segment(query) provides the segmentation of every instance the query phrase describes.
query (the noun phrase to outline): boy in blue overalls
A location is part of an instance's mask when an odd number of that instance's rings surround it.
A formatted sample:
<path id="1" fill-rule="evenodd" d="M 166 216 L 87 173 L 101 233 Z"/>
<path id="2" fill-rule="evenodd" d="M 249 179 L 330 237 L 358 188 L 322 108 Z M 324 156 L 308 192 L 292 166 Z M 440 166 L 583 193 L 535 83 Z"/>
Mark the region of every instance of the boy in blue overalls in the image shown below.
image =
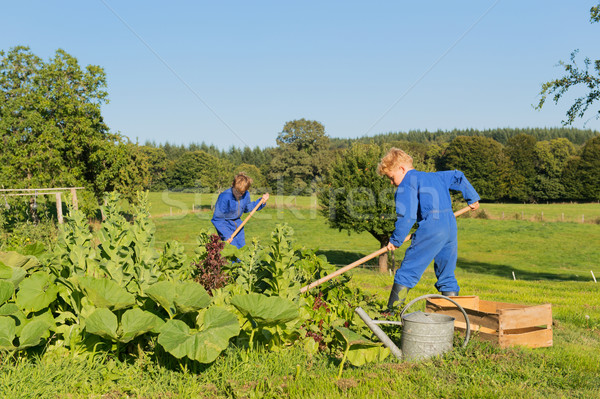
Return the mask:
<path id="1" fill-rule="evenodd" d="M 215 227 L 221 239 L 230 243 L 238 248 L 245 246 L 245 236 L 243 228 L 232 240 L 229 240 L 232 234 L 242 222 L 241 217 L 243 213 L 251 212 L 261 199 L 263 202 L 258 210 L 262 209 L 266 204 L 270 194 L 265 193 L 262 198 L 252 202 L 248 190 L 253 180 L 243 173 L 239 173 L 233 180 L 232 187 L 226 190 L 219 195 L 214 208 L 214 212 L 211 221 Z"/>
<path id="2" fill-rule="evenodd" d="M 459 288 L 454 272 L 457 260 L 457 225 L 452 209 L 450 190 L 460 191 L 472 210 L 479 208 L 479 196 L 462 172 L 456 170 L 437 172 L 419 172 L 412 167 L 412 157 L 397 148 L 392 148 L 382 159 L 378 167 L 378 174 L 387 176 L 396 188 L 395 199 L 397 218 L 393 232 L 388 245 L 388 250 L 394 250 L 400 247 L 414 224 L 418 222 L 418 227 L 412 236 L 412 241 L 399 268 L 396 272 L 387 307 L 390 313 L 401 307 L 410 289 L 416 285 L 430 262 L 434 260 L 434 271 L 437 278 L 436 289 L 446 296 L 458 296 Z"/>

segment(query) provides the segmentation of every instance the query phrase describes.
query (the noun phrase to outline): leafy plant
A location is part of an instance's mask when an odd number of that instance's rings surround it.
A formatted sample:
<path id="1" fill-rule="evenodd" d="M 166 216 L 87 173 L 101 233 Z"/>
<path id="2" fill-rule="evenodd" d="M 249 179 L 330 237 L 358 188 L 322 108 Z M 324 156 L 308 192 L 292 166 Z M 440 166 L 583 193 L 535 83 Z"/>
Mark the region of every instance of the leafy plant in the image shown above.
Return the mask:
<path id="1" fill-rule="evenodd" d="M 195 280 L 201 284 L 211 296 L 213 290 L 220 288 L 226 285 L 229 279 L 229 276 L 223 272 L 223 267 L 228 261 L 220 255 L 223 249 L 225 244 L 216 233 L 208 237 L 208 242 L 205 243 L 206 250 L 195 260 L 196 272 Z"/>
<path id="2" fill-rule="evenodd" d="M 382 347 L 380 343 L 375 343 L 366 339 L 361 335 L 344 327 L 339 327 L 335 330 L 343 340 L 345 344 L 345 348 L 343 357 L 341 361 L 338 375 L 338 379 L 341 378 L 345 361 L 349 360 L 353 365 L 358 366 L 364 365 L 365 363 L 372 362 L 377 360 L 382 361 L 388 356 L 390 352 L 388 348 Z"/>

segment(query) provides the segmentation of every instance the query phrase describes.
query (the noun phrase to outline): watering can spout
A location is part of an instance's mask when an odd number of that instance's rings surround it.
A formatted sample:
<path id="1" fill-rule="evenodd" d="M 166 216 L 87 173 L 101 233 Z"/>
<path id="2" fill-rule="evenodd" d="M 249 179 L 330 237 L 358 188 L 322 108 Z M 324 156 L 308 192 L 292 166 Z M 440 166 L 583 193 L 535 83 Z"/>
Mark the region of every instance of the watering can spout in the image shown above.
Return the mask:
<path id="1" fill-rule="evenodd" d="M 368 315 L 361 307 L 356 307 L 355 311 L 359 316 L 384 345 L 384 346 L 388 348 L 395 357 L 400 360 L 402 359 L 402 351 L 396 345 L 374 321 Z"/>

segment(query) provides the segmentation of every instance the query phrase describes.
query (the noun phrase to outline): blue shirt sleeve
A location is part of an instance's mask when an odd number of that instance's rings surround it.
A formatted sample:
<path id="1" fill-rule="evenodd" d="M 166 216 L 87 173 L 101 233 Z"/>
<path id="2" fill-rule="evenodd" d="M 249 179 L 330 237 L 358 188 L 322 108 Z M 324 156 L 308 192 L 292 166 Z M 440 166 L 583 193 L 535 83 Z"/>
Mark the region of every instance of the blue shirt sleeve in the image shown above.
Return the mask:
<path id="1" fill-rule="evenodd" d="M 417 188 L 410 184 L 404 184 L 406 179 L 399 185 L 399 186 L 395 194 L 395 201 L 397 218 L 395 224 L 395 228 L 390 238 L 390 242 L 397 247 L 401 246 L 417 219 L 417 210 L 418 206 Z"/>
<path id="2" fill-rule="evenodd" d="M 446 183 L 449 189 L 461 192 L 465 200 L 469 205 L 480 200 L 480 197 L 474 188 L 465 176 L 463 172 L 456 170 L 448 171 L 439 172 Z"/>
<path id="3" fill-rule="evenodd" d="M 252 211 L 256 206 L 262 198 L 262 197 L 258 199 L 255 201 L 250 201 L 250 196 L 248 193 L 248 199 L 244 207 L 244 213 L 247 213 Z M 258 209 L 259 210 L 261 210 L 266 204 L 267 203 L 263 203 Z"/>

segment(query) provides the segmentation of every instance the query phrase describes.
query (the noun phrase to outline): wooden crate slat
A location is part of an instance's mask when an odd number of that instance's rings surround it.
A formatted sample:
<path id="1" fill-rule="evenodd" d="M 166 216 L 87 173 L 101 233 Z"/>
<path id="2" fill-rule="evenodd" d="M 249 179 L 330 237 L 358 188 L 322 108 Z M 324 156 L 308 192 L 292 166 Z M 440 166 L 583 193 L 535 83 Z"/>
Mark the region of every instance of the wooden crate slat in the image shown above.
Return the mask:
<path id="1" fill-rule="evenodd" d="M 470 322 L 473 329 L 478 329 L 473 326 L 479 326 L 488 328 L 497 331 L 499 328 L 499 319 L 498 315 L 492 314 L 492 315 L 472 309 L 465 308 Z M 450 307 L 441 307 L 431 304 L 427 304 L 426 311 L 436 313 L 448 315 L 455 318 L 455 327 L 459 323 L 463 323 L 464 317 L 461 311 L 449 302 Z"/>
<path id="2" fill-rule="evenodd" d="M 532 306 L 520 309 L 501 309 L 498 311 L 500 323 L 500 330 L 512 329 L 530 327 L 552 325 L 552 319 L 551 304 L 543 304 L 545 305 Z"/>
<path id="3" fill-rule="evenodd" d="M 548 347 L 553 345 L 552 331 L 551 327 L 546 329 L 539 329 L 535 331 L 519 334 L 506 334 L 498 336 L 498 342 L 501 348 L 505 348 L 515 346 L 524 346 L 532 348 Z"/>

